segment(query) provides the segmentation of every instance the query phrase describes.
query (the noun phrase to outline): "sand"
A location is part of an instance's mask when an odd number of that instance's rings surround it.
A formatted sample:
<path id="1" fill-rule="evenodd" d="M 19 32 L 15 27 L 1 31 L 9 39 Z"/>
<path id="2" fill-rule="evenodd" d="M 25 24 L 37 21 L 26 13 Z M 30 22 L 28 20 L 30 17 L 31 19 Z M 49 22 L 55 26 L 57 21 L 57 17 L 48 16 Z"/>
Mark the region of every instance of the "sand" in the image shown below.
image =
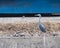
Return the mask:
<path id="1" fill-rule="evenodd" d="M 36 22 L 28 22 L 24 23 L 20 22 L 21 23 L 7 23 L 3 24 L 5 23 L 1 24 L 0 22 L 0 35 L 1 33 L 6 34 L 13 34 L 17 32 L 28 32 L 29 34 L 33 34 L 37 32 L 41 32 L 41 30 L 39 28 L 39 24 Z M 46 32 L 59 32 L 60 30 L 60 22 L 42 22 L 44 25 L 46 29 Z"/>
<path id="2" fill-rule="evenodd" d="M 10 35 L 8 34 L 13 35 L 17 33 L 27 33 L 33 36 L 33 35 L 37 33 L 39 36 L 40 36 L 42 32 L 39 28 L 39 25 L 37 21 L 38 18 L 24 18 L 24 21 L 23 18 L 20 18 L 20 20 L 20 22 L 15 22 L 11 23 L 11 22 L 7 17 L 8 20 L 4 20 L 4 22 L 6 21 L 10 21 L 10 22 L 7 23 L 2 23 L 0 20 L 0 35 L 3 34 L 3 35 L 7 34 Z M 60 32 L 60 22 L 58 18 L 57 20 L 54 18 L 48 18 L 50 19 L 46 18 L 42 18 L 43 19 L 42 22 L 43 26 L 44 25 L 46 29 L 46 33 L 59 32 Z M 15 19 L 14 22 L 15 20 L 18 21 L 19 19 Z M 13 18 L 12 20 L 13 22 Z M 23 20 L 23 22 L 21 21 Z M 11 19 L 11 18 L 10 17 L 10 19 Z M 44 21 L 44 19 L 45 19 L 45 20 Z M 28 20 L 30 21 L 27 21 Z M 51 21 L 50 22 L 50 20 L 51 20 Z M 54 21 L 53 22 L 53 20 L 54 20 Z M 56 20 L 56 21 L 55 22 L 55 20 Z"/>

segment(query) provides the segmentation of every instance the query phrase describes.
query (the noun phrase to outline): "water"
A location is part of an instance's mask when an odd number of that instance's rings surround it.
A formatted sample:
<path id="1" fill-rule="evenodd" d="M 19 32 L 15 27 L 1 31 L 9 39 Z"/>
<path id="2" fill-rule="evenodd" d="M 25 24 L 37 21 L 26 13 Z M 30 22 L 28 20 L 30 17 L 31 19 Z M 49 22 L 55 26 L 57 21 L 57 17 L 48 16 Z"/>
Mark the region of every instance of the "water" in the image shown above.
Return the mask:
<path id="1" fill-rule="evenodd" d="M 32 0 L 34 1 L 30 0 L 12 0 L 14 1 L 9 0 L 7 4 L 6 5 L 6 1 L 4 1 L 1 3 L 0 4 L 0 13 L 48 13 L 52 12 L 50 13 L 55 12 L 60 12 L 60 2 L 57 0 L 52 0 L 54 1 L 50 0 Z M 0 2 L 1 2 L 1 1 L 0 0 Z M 4 2 L 4 3 L 3 4 L 3 2 Z"/>

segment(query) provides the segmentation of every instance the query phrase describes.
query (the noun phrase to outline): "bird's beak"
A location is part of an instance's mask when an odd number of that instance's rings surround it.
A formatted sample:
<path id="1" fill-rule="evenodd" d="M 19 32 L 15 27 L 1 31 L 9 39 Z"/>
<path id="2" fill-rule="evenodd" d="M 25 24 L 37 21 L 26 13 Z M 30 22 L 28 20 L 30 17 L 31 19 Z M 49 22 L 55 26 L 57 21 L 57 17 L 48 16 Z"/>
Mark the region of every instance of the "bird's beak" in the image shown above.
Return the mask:
<path id="1" fill-rule="evenodd" d="M 34 16 L 39 16 L 37 14 Z"/>
<path id="2" fill-rule="evenodd" d="M 34 16 L 41 16 L 41 14 L 37 14 Z"/>

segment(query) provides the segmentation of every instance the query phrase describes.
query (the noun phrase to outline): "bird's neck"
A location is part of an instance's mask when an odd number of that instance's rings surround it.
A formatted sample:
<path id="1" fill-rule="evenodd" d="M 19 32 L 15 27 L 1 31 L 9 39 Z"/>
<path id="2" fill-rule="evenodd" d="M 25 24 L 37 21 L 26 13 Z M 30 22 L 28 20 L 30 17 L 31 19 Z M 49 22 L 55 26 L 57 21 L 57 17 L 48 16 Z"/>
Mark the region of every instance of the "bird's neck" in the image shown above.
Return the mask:
<path id="1" fill-rule="evenodd" d="M 41 24 L 41 17 L 39 17 L 39 24 Z"/>

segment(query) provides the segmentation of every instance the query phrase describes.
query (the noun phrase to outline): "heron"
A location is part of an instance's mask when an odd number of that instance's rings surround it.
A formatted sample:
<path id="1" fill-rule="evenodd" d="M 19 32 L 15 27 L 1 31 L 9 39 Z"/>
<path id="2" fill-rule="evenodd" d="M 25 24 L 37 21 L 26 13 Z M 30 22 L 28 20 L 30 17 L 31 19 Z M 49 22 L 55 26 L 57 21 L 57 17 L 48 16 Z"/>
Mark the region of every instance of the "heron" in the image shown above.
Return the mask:
<path id="1" fill-rule="evenodd" d="M 41 14 L 38 14 L 34 16 L 39 16 L 39 27 L 41 31 L 45 33 L 46 31 L 45 26 L 41 23 L 40 18 L 41 20 Z"/>

